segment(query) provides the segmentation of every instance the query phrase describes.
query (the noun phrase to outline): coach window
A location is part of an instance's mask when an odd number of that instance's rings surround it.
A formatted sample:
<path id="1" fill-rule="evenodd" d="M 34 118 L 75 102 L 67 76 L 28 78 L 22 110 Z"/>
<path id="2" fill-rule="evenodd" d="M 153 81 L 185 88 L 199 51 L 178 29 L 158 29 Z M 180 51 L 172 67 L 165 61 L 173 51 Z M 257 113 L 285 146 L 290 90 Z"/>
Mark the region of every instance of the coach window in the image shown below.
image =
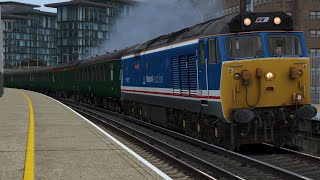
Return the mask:
<path id="1" fill-rule="evenodd" d="M 92 77 L 93 82 L 94 81 L 98 80 L 96 79 L 96 75 L 98 70 L 96 66 L 93 66 L 92 71 L 93 72 L 91 72 L 93 76 Z"/>
<path id="2" fill-rule="evenodd" d="M 94 77 L 95 67 L 94 66 L 90 68 L 89 69 L 91 76 L 90 75 L 91 79 L 89 80 L 94 81 L 95 75 Z"/>
<path id="3" fill-rule="evenodd" d="M 99 81 L 102 81 L 103 79 L 103 65 L 100 65 L 99 77 Z"/>
<path id="4" fill-rule="evenodd" d="M 98 65 L 97 68 L 98 68 L 97 75 L 97 81 L 101 81 L 101 77 L 100 79 L 101 73 L 101 65 Z"/>
<path id="5" fill-rule="evenodd" d="M 87 82 L 88 81 L 91 79 L 91 75 L 89 71 L 89 68 L 87 66 L 86 71 L 86 78 L 85 76 Z"/>
<path id="6" fill-rule="evenodd" d="M 88 81 L 90 77 L 89 78 L 90 73 L 89 75 L 89 69 L 87 68 L 85 68 L 85 80 Z"/>
<path id="7" fill-rule="evenodd" d="M 200 63 L 203 64 L 204 64 L 204 43 L 202 40 L 200 43 Z"/>
<path id="8" fill-rule="evenodd" d="M 110 79 L 112 82 L 114 78 L 113 77 L 113 64 L 110 64 Z"/>
<path id="9" fill-rule="evenodd" d="M 98 75 L 98 80 L 101 81 L 101 78 L 102 68 L 100 64 L 98 67 L 99 69 L 98 74 L 97 77 Z"/>
<path id="10" fill-rule="evenodd" d="M 105 65 L 106 70 L 104 71 L 106 71 L 105 76 L 105 81 L 109 81 L 109 66 L 110 65 L 106 64 Z"/>
<path id="11" fill-rule="evenodd" d="M 96 77 L 96 81 L 99 81 L 100 80 L 99 76 L 100 72 L 100 66 L 98 65 L 97 64 L 95 73 Z"/>
<path id="12" fill-rule="evenodd" d="M 80 80 L 83 81 L 84 79 L 84 70 L 85 69 L 81 68 L 79 74 L 80 72 L 79 77 L 80 75 Z"/>
<path id="13" fill-rule="evenodd" d="M 87 81 L 91 81 L 92 77 L 92 74 L 90 70 L 92 68 L 88 67 L 87 70 Z"/>
<path id="14" fill-rule="evenodd" d="M 83 68 L 82 72 L 83 70 L 82 76 L 82 80 L 85 81 L 86 79 L 86 68 Z"/>
<path id="15" fill-rule="evenodd" d="M 87 80 L 85 79 L 86 77 L 86 68 L 82 68 L 81 72 L 82 70 L 81 74 L 82 78 L 82 82 L 83 81 Z"/>
<path id="16" fill-rule="evenodd" d="M 98 68 L 97 75 L 97 80 L 100 81 L 101 81 L 101 77 L 100 79 L 101 75 L 101 71 L 102 73 L 101 69 L 101 65 L 98 65 L 97 68 Z"/>

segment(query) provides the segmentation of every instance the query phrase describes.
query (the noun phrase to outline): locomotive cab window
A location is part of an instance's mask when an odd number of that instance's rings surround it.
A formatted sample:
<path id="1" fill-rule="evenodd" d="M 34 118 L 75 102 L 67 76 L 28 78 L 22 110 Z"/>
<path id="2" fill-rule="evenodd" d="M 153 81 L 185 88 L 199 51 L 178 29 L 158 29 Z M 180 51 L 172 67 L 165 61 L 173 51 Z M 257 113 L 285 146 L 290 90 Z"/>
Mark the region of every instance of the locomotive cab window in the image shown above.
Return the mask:
<path id="1" fill-rule="evenodd" d="M 262 41 L 260 36 L 241 36 L 239 37 L 230 37 L 226 39 L 226 44 L 227 58 L 230 59 L 239 59 L 253 57 L 259 57 L 263 55 L 262 45 Z"/>
<path id="2" fill-rule="evenodd" d="M 296 35 L 268 35 L 269 52 L 271 56 L 301 56 L 302 54 L 302 49 L 300 39 L 300 37 Z"/>

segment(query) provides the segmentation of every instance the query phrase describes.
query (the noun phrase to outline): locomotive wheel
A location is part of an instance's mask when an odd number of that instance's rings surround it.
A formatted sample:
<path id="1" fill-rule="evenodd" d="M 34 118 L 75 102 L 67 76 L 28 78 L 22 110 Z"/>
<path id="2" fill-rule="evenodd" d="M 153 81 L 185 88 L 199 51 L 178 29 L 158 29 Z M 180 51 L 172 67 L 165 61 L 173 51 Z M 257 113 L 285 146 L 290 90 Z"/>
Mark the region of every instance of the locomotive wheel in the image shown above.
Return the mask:
<path id="1" fill-rule="evenodd" d="M 194 129 L 193 127 L 192 137 L 194 137 L 196 139 L 202 139 L 203 137 L 203 132 L 205 128 L 204 128 L 205 126 L 203 121 L 201 117 L 202 116 L 196 115 L 192 115 L 193 119 L 193 125 Z"/>
<path id="2" fill-rule="evenodd" d="M 278 139 L 279 138 L 276 138 L 273 143 L 273 145 L 277 148 L 279 148 L 283 146 L 284 144 L 284 142 L 282 138 Z"/>
<path id="3" fill-rule="evenodd" d="M 192 131 L 192 122 L 191 115 L 192 117 L 191 113 L 186 112 L 188 111 L 183 111 L 181 115 L 180 124 L 181 128 L 185 134 L 190 135 L 191 135 Z"/>
<path id="4" fill-rule="evenodd" d="M 123 111 L 125 115 L 129 115 L 130 110 L 130 106 L 127 104 L 130 104 L 126 101 L 123 103 L 122 104 Z"/>
<path id="5" fill-rule="evenodd" d="M 220 131 L 221 132 L 224 132 L 224 134 L 221 134 L 220 132 L 221 138 L 222 144 L 224 148 L 228 150 L 233 151 L 236 149 L 236 146 L 234 142 L 232 142 L 231 135 L 231 128 L 232 130 L 231 126 L 233 126 L 233 124 L 229 124 L 219 123 Z"/>
<path id="6" fill-rule="evenodd" d="M 107 109 L 107 101 L 104 97 L 103 99 L 103 108 L 106 109 Z"/>
<path id="7" fill-rule="evenodd" d="M 117 103 L 116 106 L 116 112 L 121 113 L 122 109 L 121 111 L 121 107 L 119 103 Z"/>
<path id="8" fill-rule="evenodd" d="M 135 116 L 137 119 L 142 120 L 143 118 L 143 112 L 141 106 L 137 106 Z"/>
<path id="9" fill-rule="evenodd" d="M 205 133 L 204 138 L 206 142 L 217 145 L 221 145 L 220 140 L 220 134 L 219 127 L 216 125 L 210 125 L 206 130 L 204 133 Z"/>
<path id="10" fill-rule="evenodd" d="M 130 115 L 134 117 L 135 115 L 135 107 L 133 105 L 131 106 Z"/>

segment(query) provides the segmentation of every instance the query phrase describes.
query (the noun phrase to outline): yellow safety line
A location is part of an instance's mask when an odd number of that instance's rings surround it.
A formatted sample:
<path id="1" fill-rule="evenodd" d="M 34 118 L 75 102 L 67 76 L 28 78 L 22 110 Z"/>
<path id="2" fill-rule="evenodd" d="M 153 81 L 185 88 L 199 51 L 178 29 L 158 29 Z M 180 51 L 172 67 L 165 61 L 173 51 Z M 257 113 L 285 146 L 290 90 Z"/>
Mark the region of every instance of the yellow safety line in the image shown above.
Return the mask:
<path id="1" fill-rule="evenodd" d="M 29 108 L 29 126 L 28 133 L 27 146 L 25 164 L 23 180 L 34 180 L 34 112 L 32 102 L 28 95 L 24 93 L 21 92 L 22 95 L 24 95 L 28 102 Z"/>

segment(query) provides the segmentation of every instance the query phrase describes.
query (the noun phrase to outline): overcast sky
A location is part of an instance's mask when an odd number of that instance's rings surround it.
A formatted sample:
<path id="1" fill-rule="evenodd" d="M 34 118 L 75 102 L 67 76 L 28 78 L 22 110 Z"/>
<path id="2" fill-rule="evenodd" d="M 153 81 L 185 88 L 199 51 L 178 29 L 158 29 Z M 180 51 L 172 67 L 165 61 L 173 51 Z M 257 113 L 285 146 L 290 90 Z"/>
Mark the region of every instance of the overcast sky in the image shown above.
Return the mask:
<path id="1" fill-rule="evenodd" d="M 64 2 L 69 0 L 10 0 L 11 1 L 20 2 L 34 4 L 40 5 L 43 7 L 39 8 L 44 11 L 56 12 L 56 9 L 54 8 L 48 8 L 43 6 L 43 4 L 49 4 L 51 3 Z M 8 0 L 0 0 L 0 2 L 3 2 L 8 1 Z M 140 1 L 149 1 L 147 0 L 137 0 Z"/>

